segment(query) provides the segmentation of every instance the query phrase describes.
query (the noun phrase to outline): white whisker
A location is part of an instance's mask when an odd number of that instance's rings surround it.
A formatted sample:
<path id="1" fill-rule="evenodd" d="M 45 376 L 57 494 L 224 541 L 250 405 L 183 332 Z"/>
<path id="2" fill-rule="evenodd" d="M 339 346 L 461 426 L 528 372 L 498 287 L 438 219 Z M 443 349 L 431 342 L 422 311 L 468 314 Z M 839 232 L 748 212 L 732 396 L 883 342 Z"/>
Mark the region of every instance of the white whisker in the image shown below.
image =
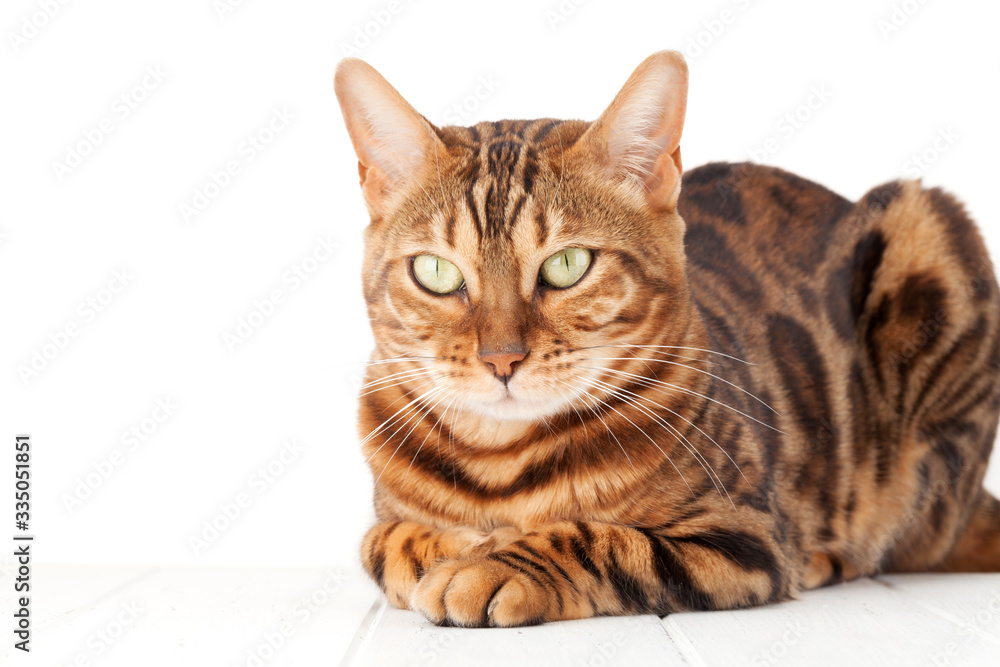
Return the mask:
<path id="1" fill-rule="evenodd" d="M 563 384 L 578 391 L 582 388 L 582 394 L 595 401 L 596 405 L 592 406 L 585 406 L 587 410 L 593 414 L 605 427 L 607 431 L 616 442 L 634 471 L 638 472 L 624 447 L 618 439 L 614 432 L 605 421 L 598 410 L 598 406 L 603 405 L 601 401 L 587 391 L 585 386 L 581 388 L 576 388 L 566 382 L 560 381 Z"/>
<path id="2" fill-rule="evenodd" d="M 371 366 L 388 364 L 393 363 L 425 361 L 429 360 L 434 361 L 443 359 L 443 357 L 419 356 L 411 356 L 409 357 L 397 357 L 364 362 L 364 366 Z"/>
<path id="3" fill-rule="evenodd" d="M 712 365 L 718 365 L 720 362 L 710 360 L 702 358 L 682 355 L 653 348 L 651 346 L 619 344 L 610 344 L 608 345 L 599 345 L 576 348 L 571 349 L 570 352 L 582 351 L 595 349 L 610 348 L 645 349 L 646 351 L 687 361 L 697 362 Z M 640 357 L 632 357 L 638 359 Z"/>
<path id="4" fill-rule="evenodd" d="M 431 376 L 435 374 L 435 371 L 428 369 L 415 370 L 402 372 L 361 385 L 360 389 L 372 389 L 360 395 L 363 396 L 388 387 L 379 385 L 397 386 L 411 380 L 426 376 Z"/>
<path id="5" fill-rule="evenodd" d="M 643 398 L 639 395 L 621 388 L 617 388 L 605 382 L 596 379 L 592 382 L 598 383 L 598 388 L 602 388 L 613 393 L 651 417 L 671 432 L 703 468 L 720 495 L 732 500 L 720 477 L 711 464 L 684 435 L 681 431 L 661 417 L 623 394 L 628 394 L 637 398 Z"/>
<path id="6" fill-rule="evenodd" d="M 406 479 L 417 457 L 430 436 L 441 422 L 448 409 L 455 400 L 454 396 L 456 392 L 454 390 L 445 392 L 444 396 L 431 407 L 428 414 L 445 400 L 451 399 L 451 401 L 428 432 L 424 439 L 418 447 L 412 458 L 403 479 Z"/>
<path id="7" fill-rule="evenodd" d="M 656 345 L 622 345 L 625 347 L 632 347 L 648 349 L 672 349 L 694 351 L 717 355 L 726 358 L 751 366 L 757 365 L 754 363 L 717 351 L 694 347 L 680 346 Z"/>
<path id="8" fill-rule="evenodd" d="M 678 366 L 684 368 L 709 376 L 722 382 L 738 390 L 757 401 L 780 417 L 780 414 L 764 401 L 745 389 L 727 380 L 707 371 L 677 362 L 663 359 L 647 359 L 643 358 L 642 361 L 650 361 Z M 639 360 L 635 356 L 628 358 L 588 358 L 582 359 L 583 361 L 604 360 Z"/>
<path id="9" fill-rule="evenodd" d="M 410 417 L 383 442 L 383 445 L 378 448 L 380 450 L 385 444 L 389 442 L 404 428 L 413 420 L 417 419 L 410 431 L 402 439 L 390 456 L 382 470 L 376 478 L 375 483 L 377 484 L 395 455 L 403 445 L 413 430 L 419 423 L 421 419 L 429 413 L 433 406 L 421 413 L 421 405 L 426 403 L 428 399 L 439 394 L 445 390 L 439 387 L 435 387 L 416 400 L 417 408 Z"/>
<path id="10" fill-rule="evenodd" d="M 619 410 L 613 406 L 605 404 L 605 406 L 614 411 L 627 421 L 648 439 L 667 460 L 677 473 L 694 498 L 698 498 L 693 490 L 687 482 L 680 470 L 672 460 L 668 454 L 660 447 L 658 443 L 641 428 Z"/>
<path id="11" fill-rule="evenodd" d="M 696 396 L 726 408 L 751 420 L 767 428 L 783 435 L 787 435 L 782 431 L 735 408 L 727 404 L 697 392 L 674 384 L 635 374 L 608 368 L 588 367 L 580 367 L 600 371 L 613 373 L 639 380 L 643 380 L 672 388 L 683 393 Z"/>
<path id="12" fill-rule="evenodd" d="M 361 440 L 361 446 L 365 445 L 369 441 L 394 423 L 400 413 L 406 411 L 418 399 L 411 399 L 408 403 L 399 410 Z M 403 394 L 383 409 L 383 412 L 403 398 L 406 394 Z M 434 381 L 430 381 L 419 385 L 412 391 L 418 391 Z"/>
<path id="13" fill-rule="evenodd" d="M 704 431 L 696 424 L 675 411 L 644 396 L 638 395 L 644 400 L 666 411 L 680 419 L 694 428 L 716 446 L 730 461 L 744 479 L 745 481 L 749 482 L 742 470 L 726 449 Z M 663 394 L 666 390 L 657 387 L 644 384 L 649 388 Z"/>

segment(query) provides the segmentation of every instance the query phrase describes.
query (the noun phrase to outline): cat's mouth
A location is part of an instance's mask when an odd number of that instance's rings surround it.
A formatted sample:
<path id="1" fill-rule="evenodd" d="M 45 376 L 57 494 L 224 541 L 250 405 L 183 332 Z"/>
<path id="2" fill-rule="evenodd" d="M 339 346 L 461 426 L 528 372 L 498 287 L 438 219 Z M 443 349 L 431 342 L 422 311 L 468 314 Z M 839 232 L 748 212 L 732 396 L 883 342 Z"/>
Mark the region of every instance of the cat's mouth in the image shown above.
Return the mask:
<path id="1" fill-rule="evenodd" d="M 522 401 L 513 395 L 508 386 L 503 389 L 503 395 L 497 400 L 498 404 L 505 405 L 516 405 L 521 404 Z"/>
<path id="2" fill-rule="evenodd" d="M 489 397 L 484 397 L 478 400 L 469 400 L 465 403 L 482 416 L 501 421 L 536 422 L 551 416 L 566 408 L 566 402 L 565 397 L 549 394 L 545 396 L 536 395 L 515 386 L 510 384 L 500 387 L 498 392 Z"/>

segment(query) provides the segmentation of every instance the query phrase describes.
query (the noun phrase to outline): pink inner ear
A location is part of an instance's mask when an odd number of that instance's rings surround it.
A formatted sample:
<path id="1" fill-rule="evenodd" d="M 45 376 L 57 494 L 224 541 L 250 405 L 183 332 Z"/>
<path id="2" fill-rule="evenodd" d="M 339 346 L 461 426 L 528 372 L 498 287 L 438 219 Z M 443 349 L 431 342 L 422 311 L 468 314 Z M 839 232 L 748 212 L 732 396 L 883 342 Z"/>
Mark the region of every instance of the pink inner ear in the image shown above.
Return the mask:
<path id="1" fill-rule="evenodd" d="M 385 203 L 388 192 L 387 187 L 388 183 L 385 173 L 377 166 L 366 166 L 359 161 L 359 173 L 361 177 L 361 189 L 364 197 L 369 206 L 373 209 L 381 209 Z"/>
<path id="2" fill-rule="evenodd" d="M 664 152 L 657 159 L 645 183 L 647 190 L 646 195 L 649 205 L 656 210 L 674 210 L 679 194 L 680 177 L 682 172 L 680 152 L 679 146 L 671 153 Z"/>

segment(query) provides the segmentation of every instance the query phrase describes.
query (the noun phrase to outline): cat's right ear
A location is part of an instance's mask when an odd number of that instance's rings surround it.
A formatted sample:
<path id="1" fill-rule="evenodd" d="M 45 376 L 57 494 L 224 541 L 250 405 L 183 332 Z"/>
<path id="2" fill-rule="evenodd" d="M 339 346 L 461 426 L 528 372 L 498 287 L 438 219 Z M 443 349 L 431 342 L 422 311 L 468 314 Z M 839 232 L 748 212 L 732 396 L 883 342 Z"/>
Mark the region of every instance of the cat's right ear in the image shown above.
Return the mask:
<path id="1" fill-rule="evenodd" d="M 363 61 L 355 58 L 341 60 L 336 70 L 334 86 L 348 132 L 358 157 L 362 192 L 373 218 L 379 217 L 389 210 L 394 195 L 403 189 L 407 182 L 420 177 L 428 162 L 435 160 L 435 151 L 443 150 L 440 140 L 429 123 L 373 68 Z"/>

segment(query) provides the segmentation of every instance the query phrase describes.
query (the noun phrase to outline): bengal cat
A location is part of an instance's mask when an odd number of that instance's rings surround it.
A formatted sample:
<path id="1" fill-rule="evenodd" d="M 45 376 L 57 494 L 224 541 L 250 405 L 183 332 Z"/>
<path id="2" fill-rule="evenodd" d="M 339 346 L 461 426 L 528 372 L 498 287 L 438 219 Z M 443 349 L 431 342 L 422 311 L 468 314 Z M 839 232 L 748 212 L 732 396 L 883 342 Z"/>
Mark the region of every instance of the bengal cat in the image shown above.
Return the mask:
<path id="1" fill-rule="evenodd" d="M 540 119 L 437 128 L 420 115 L 371 66 L 353 58 L 340 63 L 334 85 L 359 162 L 361 188 L 372 219 L 365 232 L 364 291 L 376 343 L 360 402 L 360 432 L 375 482 L 376 524 L 362 541 L 362 564 L 394 605 L 419 611 L 434 623 L 469 627 L 514 626 L 594 616 L 740 608 L 793 598 L 799 591 L 881 572 L 1000 570 L 1000 503 L 981 488 L 1000 413 L 1000 293 L 983 241 L 961 205 L 947 193 L 900 180 L 875 188 L 856 203 L 780 169 L 750 164 L 710 164 L 682 175 L 680 144 L 689 74 L 680 54 L 662 51 L 643 61 L 598 121 Z"/>

